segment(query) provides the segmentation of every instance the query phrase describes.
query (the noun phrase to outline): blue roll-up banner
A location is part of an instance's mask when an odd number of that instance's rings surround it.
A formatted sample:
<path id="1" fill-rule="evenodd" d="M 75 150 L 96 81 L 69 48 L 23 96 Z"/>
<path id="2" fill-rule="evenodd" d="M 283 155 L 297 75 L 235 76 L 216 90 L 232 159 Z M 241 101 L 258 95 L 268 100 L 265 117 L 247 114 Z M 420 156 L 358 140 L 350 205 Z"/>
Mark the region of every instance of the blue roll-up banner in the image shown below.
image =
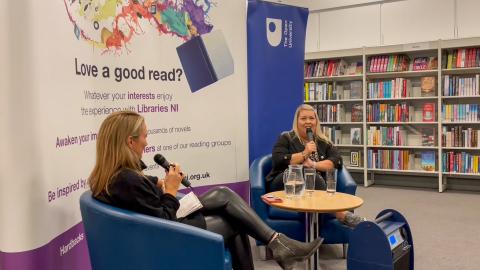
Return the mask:
<path id="1" fill-rule="evenodd" d="M 268 2 L 250 0 L 248 4 L 247 32 L 248 52 L 248 86 L 249 120 L 249 156 L 250 164 L 255 159 L 272 151 L 273 146 L 281 131 L 292 129 L 293 116 L 297 106 L 303 102 L 303 80 L 305 35 L 309 9 Z"/>

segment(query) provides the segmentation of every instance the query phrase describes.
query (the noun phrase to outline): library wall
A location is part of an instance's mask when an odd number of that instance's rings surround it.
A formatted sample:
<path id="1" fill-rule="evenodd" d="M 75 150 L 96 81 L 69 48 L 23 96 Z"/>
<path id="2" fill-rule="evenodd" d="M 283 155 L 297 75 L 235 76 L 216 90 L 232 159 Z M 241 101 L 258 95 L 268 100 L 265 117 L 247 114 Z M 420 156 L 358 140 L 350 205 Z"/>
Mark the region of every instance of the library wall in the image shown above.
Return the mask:
<path id="1" fill-rule="evenodd" d="M 431 0 L 411 1 L 403 1 L 387 3 L 381 5 L 381 29 L 382 43 L 379 45 L 390 45 L 408 43 L 421 42 L 439 39 L 449 39 L 454 38 L 454 27 L 455 23 L 454 18 L 454 0 L 443 0 L 440 5 L 436 0 Z"/>
<path id="2" fill-rule="evenodd" d="M 354 8 L 334 10 L 325 13 L 321 12 L 319 16 L 320 18 L 320 27 L 319 38 L 320 50 L 332 50 L 350 48 L 356 48 L 364 46 L 376 46 L 379 44 L 380 32 L 380 12 L 379 5 L 371 5 Z"/>
<path id="3" fill-rule="evenodd" d="M 478 23 L 478 12 L 480 8 L 480 2 L 477 0 L 457 0 L 457 19 L 456 17 L 457 22 L 457 26 L 456 33 L 459 38 L 467 37 L 480 36 L 480 29 Z"/>
<path id="4" fill-rule="evenodd" d="M 442 39 L 448 39 L 480 36 L 476 13 L 480 8 L 480 2 L 473 0 L 443 0 L 440 5 L 436 0 L 424 0 L 420 1 L 408 0 L 372 4 L 360 2 L 353 7 L 341 6 L 318 11 L 312 3 L 309 7 L 312 11 L 309 18 L 319 22 L 318 27 L 310 23 L 307 29 L 307 39 L 306 44 L 307 52 L 322 51 L 356 48 L 364 46 L 373 46 L 390 45 L 420 42 Z"/>

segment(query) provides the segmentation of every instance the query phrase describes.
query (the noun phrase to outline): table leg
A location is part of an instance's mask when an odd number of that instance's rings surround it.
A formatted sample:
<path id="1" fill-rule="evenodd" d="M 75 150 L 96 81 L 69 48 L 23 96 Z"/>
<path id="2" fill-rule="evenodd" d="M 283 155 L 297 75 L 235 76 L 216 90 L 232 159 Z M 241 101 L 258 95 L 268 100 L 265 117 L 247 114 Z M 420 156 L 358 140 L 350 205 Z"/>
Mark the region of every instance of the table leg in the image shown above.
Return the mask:
<path id="1" fill-rule="evenodd" d="M 308 225 L 309 225 L 307 229 L 307 241 L 310 242 L 319 237 L 320 235 L 320 223 L 319 214 L 317 213 L 308 213 L 307 218 L 308 216 Z M 306 267 L 308 269 L 316 270 L 321 269 L 319 263 L 319 251 L 317 250 L 307 262 Z"/>

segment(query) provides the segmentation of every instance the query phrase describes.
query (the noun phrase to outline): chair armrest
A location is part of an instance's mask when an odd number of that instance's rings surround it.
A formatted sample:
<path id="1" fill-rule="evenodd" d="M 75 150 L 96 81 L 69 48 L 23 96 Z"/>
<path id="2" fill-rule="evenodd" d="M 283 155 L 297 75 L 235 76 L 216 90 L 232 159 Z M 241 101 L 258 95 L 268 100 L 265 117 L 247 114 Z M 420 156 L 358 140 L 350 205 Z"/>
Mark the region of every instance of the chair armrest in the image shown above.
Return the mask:
<path id="1" fill-rule="evenodd" d="M 261 196 L 266 193 L 265 182 L 265 175 L 263 170 L 263 166 L 265 161 L 265 157 L 254 160 L 249 169 L 250 181 L 250 200 L 251 206 L 262 219 L 265 220 L 268 218 L 267 205 L 262 201 Z"/>
<path id="2" fill-rule="evenodd" d="M 83 196 L 92 196 L 87 192 L 81 195 L 81 208 L 93 269 L 195 269 L 200 265 L 206 269 L 224 269 L 226 252 L 223 239 L 221 235 L 181 223 L 149 216 L 122 209 L 98 202 L 94 202 L 94 198 L 87 198 Z M 92 204 L 97 205 L 92 208 Z"/>
<path id="3" fill-rule="evenodd" d="M 348 171 L 344 165 L 343 167 L 337 170 L 337 190 L 340 192 L 355 195 L 357 186 L 356 182 L 355 182 Z"/>

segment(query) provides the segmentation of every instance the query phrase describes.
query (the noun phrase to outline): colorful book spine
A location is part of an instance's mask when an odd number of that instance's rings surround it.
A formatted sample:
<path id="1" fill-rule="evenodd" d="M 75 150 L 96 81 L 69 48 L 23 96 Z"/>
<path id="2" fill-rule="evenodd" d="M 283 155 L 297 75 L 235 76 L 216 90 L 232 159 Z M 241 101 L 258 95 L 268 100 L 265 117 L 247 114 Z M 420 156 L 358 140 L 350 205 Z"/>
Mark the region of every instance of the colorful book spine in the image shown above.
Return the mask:
<path id="1" fill-rule="evenodd" d="M 476 75 L 468 77 L 453 76 L 445 75 L 444 78 L 444 87 L 443 96 L 476 96 L 480 95 L 480 89 L 479 85 L 480 79 L 480 75 L 476 73 Z"/>
<path id="2" fill-rule="evenodd" d="M 442 172 L 465 173 L 470 173 L 479 174 L 479 163 L 480 155 L 476 154 L 468 153 L 463 151 L 461 152 L 450 151 L 442 153 Z"/>
<path id="3" fill-rule="evenodd" d="M 383 127 L 371 126 L 367 131 L 367 139 L 368 145 L 379 146 L 407 146 L 407 134 L 403 127 L 398 126 L 394 127 Z"/>
<path id="4" fill-rule="evenodd" d="M 478 143 L 478 139 L 480 135 L 480 130 L 469 127 L 468 128 L 461 126 L 448 127 L 444 126 L 442 129 L 442 145 L 445 147 L 461 147 L 480 148 L 480 144 Z"/>
<path id="5" fill-rule="evenodd" d="M 367 121 L 370 122 L 411 122 L 413 117 L 413 106 L 410 106 L 405 103 L 394 104 L 378 103 L 373 104 L 368 104 L 366 114 L 367 112 Z"/>
<path id="6" fill-rule="evenodd" d="M 380 169 L 403 170 L 409 170 L 413 169 L 414 155 L 412 151 L 406 150 L 390 150 L 372 149 L 368 149 L 367 152 L 367 165 L 369 169 Z"/>
<path id="7" fill-rule="evenodd" d="M 480 115 L 479 104 L 442 104 L 442 120 L 445 122 L 480 122 Z"/>

